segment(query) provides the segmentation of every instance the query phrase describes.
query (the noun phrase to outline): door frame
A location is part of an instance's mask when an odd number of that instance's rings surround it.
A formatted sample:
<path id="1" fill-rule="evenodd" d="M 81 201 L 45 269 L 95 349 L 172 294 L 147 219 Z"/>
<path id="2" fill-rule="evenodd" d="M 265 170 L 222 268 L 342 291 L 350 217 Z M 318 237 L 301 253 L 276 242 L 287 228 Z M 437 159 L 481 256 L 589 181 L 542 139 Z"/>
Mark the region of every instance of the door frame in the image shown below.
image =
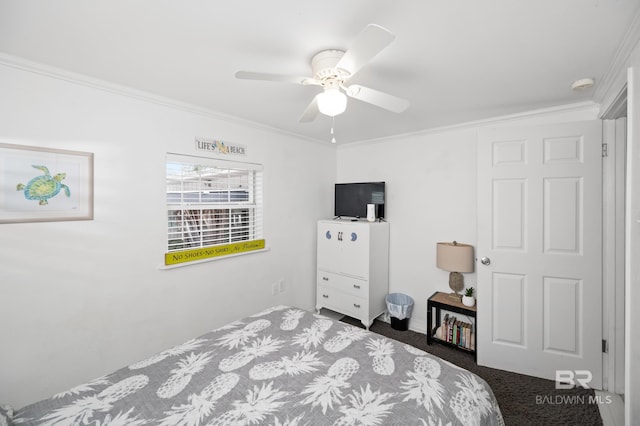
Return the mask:
<path id="1" fill-rule="evenodd" d="M 603 307 L 603 338 L 606 342 L 606 349 L 603 355 L 603 389 L 618 394 L 624 394 L 625 372 L 624 357 L 625 345 L 624 337 L 625 323 L 624 317 L 625 307 L 625 212 L 626 148 L 626 118 L 626 109 L 622 111 L 618 109 L 612 114 L 603 114 L 603 141 L 606 145 L 607 156 L 603 160 Z M 626 104 L 626 95 L 623 100 Z"/>

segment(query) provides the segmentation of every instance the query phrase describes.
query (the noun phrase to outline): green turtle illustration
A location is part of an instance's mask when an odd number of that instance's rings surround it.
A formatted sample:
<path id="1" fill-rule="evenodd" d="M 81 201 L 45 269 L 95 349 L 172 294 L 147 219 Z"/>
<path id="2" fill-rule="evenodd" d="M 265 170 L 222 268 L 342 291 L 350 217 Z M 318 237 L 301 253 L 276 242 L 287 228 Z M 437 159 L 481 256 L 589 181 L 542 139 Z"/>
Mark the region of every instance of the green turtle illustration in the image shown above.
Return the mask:
<path id="1" fill-rule="evenodd" d="M 29 181 L 26 186 L 21 183 L 16 186 L 18 191 L 24 190 L 25 197 L 29 200 L 39 200 L 39 205 L 48 205 L 48 199 L 56 196 L 62 188 L 67 197 L 70 197 L 70 188 L 60 182 L 66 177 L 66 173 L 59 173 L 52 177 L 47 167 L 40 165 L 32 165 L 33 168 L 40 170 L 45 174 L 37 176 Z"/>

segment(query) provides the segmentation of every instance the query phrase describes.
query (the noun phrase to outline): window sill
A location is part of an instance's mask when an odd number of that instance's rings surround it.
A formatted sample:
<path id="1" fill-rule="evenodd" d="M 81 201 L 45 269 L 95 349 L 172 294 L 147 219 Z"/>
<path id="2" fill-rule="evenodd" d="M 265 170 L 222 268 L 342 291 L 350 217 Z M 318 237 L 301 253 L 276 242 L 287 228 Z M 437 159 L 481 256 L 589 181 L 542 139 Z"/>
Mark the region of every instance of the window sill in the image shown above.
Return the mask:
<path id="1" fill-rule="evenodd" d="M 170 265 L 160 265 L 158 269 L 163 270 L 167 270 L 179 268 L 199 264 L 231 258 L 241 256 L 249 255 L 262 252 L 270 251 L 270 247 L 266 247 L 258 250 L 253 250 L 244 252 L 231 254 L 222 256 L 218 256 L 214 257 L 186 262 Z"/>

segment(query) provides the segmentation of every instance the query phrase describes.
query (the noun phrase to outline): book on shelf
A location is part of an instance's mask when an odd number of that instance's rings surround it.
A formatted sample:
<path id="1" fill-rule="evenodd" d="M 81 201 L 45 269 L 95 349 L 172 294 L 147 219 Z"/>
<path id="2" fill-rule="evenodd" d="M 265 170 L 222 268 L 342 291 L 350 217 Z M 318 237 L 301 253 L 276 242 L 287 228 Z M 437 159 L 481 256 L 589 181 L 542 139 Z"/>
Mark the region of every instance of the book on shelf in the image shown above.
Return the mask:
<path id="1" fill-rule="evenodd" d="M 466 323 L 463 323 L 460 331 L 461 339 L 461 343 L 460 341 L 461 346 L 466 347 L 466 335 L 465 337 L 467 327 Z"/>
<path id="2" fill-rule="evenodd" d="M 446 313 L 440 325 L 435 332 L 435 337 L 446 342 L 471 350 L 475 350 L 473 324 L 459 320 L 454 316 Z"/>
<path id="3" fill-rule="evenodd" d="M 465 329 L 465 347 L 471 348 L 472 341 L 471 336 L 472 332 L 472 328 L 471 324 L 468 324 Z"/>

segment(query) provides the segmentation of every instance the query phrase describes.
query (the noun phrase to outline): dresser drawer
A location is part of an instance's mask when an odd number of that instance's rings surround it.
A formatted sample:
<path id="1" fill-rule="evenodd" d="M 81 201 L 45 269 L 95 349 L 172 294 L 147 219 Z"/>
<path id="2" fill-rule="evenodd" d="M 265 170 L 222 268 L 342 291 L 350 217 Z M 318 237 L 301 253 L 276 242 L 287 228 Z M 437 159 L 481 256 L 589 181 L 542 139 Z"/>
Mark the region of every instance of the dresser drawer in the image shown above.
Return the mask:
<path id="1" fill-rule="evenodd" d="M 363 280 L 329 272 L 321 270 L 318 270 L 317 275 L 317 285 L 319 286 L 330 287 L 355 296 L 364 298 L 368 297 L 369 287 L 368 281 Z"/>
<path id="2" fill-rule="evenodd" d="M 323 307 L 346 314 L 355 318 L 366 318 L 368 314 L 368 301 L 366 298 L 362 298 L 351 295 L 331 287 L 321 286 L 317 286 L 317 294 L 316 307 L 319 308 Z"/>
<path id="3" fill-rule="evenodd" d="M 341 298 L 341 305 L 344 313 L 352 317 L 362 319 L 368 317 L 368 300 L 364 298 L 361 298 L 349 295 L 343 294 Z"/>
<path id="4" fill-rule="evenodd" d="M 316 308 L 325 307 L 337 311 L 341 311 L 342 309 L 341 301 L 344 297 L 343 293 L 331 287 L 317 285 Z"/>

